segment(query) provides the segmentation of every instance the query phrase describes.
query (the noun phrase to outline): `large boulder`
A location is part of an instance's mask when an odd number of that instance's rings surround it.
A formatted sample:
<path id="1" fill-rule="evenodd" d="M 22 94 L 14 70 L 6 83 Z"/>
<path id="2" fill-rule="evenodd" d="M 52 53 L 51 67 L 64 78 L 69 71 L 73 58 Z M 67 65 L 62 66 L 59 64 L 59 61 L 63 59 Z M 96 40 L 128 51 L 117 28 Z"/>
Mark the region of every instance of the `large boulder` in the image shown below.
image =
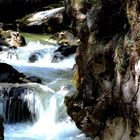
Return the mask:
<path id="1" fill-rule="evenodd" d="M 9 123 L 24 122 L 34 122 L 38 117 L 38 111 L 40 110 L 36 106 L 39 99 L 37 95 L 37 93 L 33 88 L 29 87 L 26 85 L 20 86 L 12 84 L 14 85 L 5 86 L 4 84 L 0 86 L 0 95 L 1 105 L 0 112 L 2 115 L 4 119 L 5 123 Z"/>
<path id="2" fill-rule="evenodd" d="M 24 37 L 18 32 L 10 30 L 5 30 L 1 29 L 0 32 L 0 45 L 3 46 L 8 46 L 9 48 L 13 48 L 22 47 L 26 45 L 26 42 Z"/>
<path id="3" fill-rule="evenodd" d="M 66 30 L 64 31 L 59 32 L 55 34 L 50 38 L 54 38 L 57 42 L 59 45 L 65 45 L 74 46 L 78 46 L 80 43 L 80 39 L 73 34 L 72 32 Z"/>
<path id="4" fill-rule="evenodd" d="M 18 19 L 24 17 L 25 15 L 33 12 L 37 9 L 45 6 L 50 4 L 57 3 L 58 3 L 62 0 L 6 0 L 8 1 L 4 0 L 1 0 L 0 3 L 0 21 L 3 22 L 12 22 L 16 19 Z"/>
<path id="5" fill-rule="evenodd" d="M 57 32 L 63 29 L 64 29 L 65 26 L 63 22 L 63 16 L 65 8 L 61 6 L 61 7 L 50 9 L 45 10 L 45 9 L 42 11 L 36 11 L 33 13 L 31 13 L 27 15 L 21 19 L 17 20 L 18 28 L 22 31 L 26 32 L 41 33 L 50 33 L 52 34 Z"/>
<path id="6" fill-rule="evenodd" d="M 1 114 L 0 116 L 0 140 L 4 140 L 4 125 L 3 127 L 4 120 Z"/>
<path id="7" fill-rule="evenodd" d="M 52 61 L 50 62 L 55 63 L 56 63 L 61 61 L 66 58 L 76 53 L 77 46 L 72 46 L 74 45 L 70 46 L 66 45 L 61 45 L 60 47 L 53 52 Z"/>
<path id="8" fill-rule="evenodd" d="M 0 68 L 1 66 L 0 73 L 0 82 L 3 83 L 27 83 L 31 82 L 36 83 L 41 83 L 41 79 L 37 77 L 33 76 L 29 77 L 25 75 L 24 74 L 19 72 L 10 65 L 5 63 L 0 63 Z"/>
<path id="9" fill-rule="evenodd" d="M 135 139 L 140 139 L 139 123 L 140 107 L 140 95 L 139 81 L 140 71 L 140 34 L 139 36 L 140 27 L 139 18 L 140 14 L 139 10 L 140 4 L 137 0 L 130 1 L 114 0 L 95 0 L 91 1 L 83 0 L 80 1 L 76 0 L 68 0 L 66 4 L 67 17 L 70 17 L 73 30 L 76 31 L 81 43 L 78 48 L 76 56 L 76 70 L 74 79 L 74 83 L 77 89 L 77 91 L 66 96 L 65 101 L 68 113 L 75 122 L 78 128 L 79 128 L 87 135 L 91 137 L 106 140 L 113 139 L 111 140 L 121 139 L 126 140 Z"/>
<path id="10" fill-rule="evenodd" d="M 53 53 L 52 62 L 55 63 L 60 61 L 76 53 L 77 47 L 79 46 L 80 42 L 79 38 L 74 36 L 71 32 L 67 31 L 63 31 L 63 32 L 56 33 L 53 37 L 52 35 L 52 38 L 56 39 L 58 44 L 59 44 L 59 46 Z"/>

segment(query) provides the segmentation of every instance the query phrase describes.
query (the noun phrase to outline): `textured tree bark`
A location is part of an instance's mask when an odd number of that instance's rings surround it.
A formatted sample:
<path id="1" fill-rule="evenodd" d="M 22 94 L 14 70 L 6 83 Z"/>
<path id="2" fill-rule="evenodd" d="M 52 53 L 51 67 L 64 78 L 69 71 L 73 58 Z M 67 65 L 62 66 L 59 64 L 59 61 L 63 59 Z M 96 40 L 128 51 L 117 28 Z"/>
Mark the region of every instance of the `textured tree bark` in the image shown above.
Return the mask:
<path id="1" fill-rule="evenodd" d="M 67 112 L 76 123 L 77 127 L 81 129 L 85 133 L 92 138 L 99 137 L 100 139 L 107 140 L 111 138 L 113 140 L 124 139 L 137 139 L 140 137 L 139 133 L 140 133 L 139 129 L 140 99 L 139 79 L 140 71 L 140 23 L 139 18 L 140 2 L 136 0 L 80 0 L 82 1 L 75 0 L 66 0 L 67 17 L 71 17 L 71 24 L 73 31 L 77 34 L 81 42 L 77 51 L 76 62 L 76 71 L 74 81 L 77 88 L 76 92 L 65 97 L 65 101 L 67 108 Z"/>

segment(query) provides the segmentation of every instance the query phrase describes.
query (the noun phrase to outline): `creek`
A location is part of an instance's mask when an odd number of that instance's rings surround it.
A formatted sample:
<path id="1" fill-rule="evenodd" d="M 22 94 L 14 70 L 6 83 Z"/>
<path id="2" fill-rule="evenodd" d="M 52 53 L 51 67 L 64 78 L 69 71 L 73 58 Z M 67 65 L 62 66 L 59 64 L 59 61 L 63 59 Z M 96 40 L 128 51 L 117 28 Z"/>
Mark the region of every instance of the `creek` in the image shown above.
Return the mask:
<path id="1" fill-rule="evenodd" d="M 72 81 L 74 72 L 72 69 L 75 63 L 75 59 L 74 55 L 69 57 L 58 63 L 51 63 L 52 56 L 53 52 L 58 46 L 55 41 L 50 40 L 44 35 L 39 35 L 23 33 L 23 35 L 27 41 L 27 45 L 21 48 L 0 52 L 0 62 L 4 62 L 11 65 L 20 72 L 22 72 L 27 75 L 32 76 L 37 76 L 42 80 L 42 84 L 33 83 L 23 84 L 26 86 L 32 88 L 36 91 L 37 95 L 35 97 L 28 95 L 25 100 L 28 100 L 28 104 L 33 108 L 38 117 L 36 121 L 32 123 L 33 122 L 24 122 L 20 123 L 18 122 L 12 123 L 8 123 L 8 121 L 4 123 L 4 139 L 7 140 L 83 140 L 87 139 L 76 126 L 75 124 L 67 114 L 66 112 L 66 108 L 64 104 L 64 96 L 69 92 L 67 91 L 73 90 Z M 37 54 L 37 60 L 33 63 L 29 62 L 29 57 L 33 54 Z M 5 114 L 4 110 L 4 104 L 2 101 L 0 104 L 0 110 L 1 114 Z M 21 86 L 17 84 L 10 84 L 6 83 L 2 85 L 4 86 Z M 18 108 L 13 108 L 13 112 L 19 112 Z M 10 107 L 10 102 L 9 105 Z M 20 113 L 15 113 L 18 114 Z"/>

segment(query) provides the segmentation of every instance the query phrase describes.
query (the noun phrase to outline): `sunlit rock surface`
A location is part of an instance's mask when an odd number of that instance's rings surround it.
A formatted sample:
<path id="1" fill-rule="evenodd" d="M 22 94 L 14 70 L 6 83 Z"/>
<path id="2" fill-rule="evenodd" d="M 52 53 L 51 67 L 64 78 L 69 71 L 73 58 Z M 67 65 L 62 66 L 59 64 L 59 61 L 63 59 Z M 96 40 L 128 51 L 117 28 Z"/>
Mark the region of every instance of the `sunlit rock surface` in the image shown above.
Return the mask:
<path id="1" fill-rule="evenodd" d="M 21 18 L 27 14 L 28 14 L 35 11 L 35 10 L 53 3 L 57 3 L 57 4 L 62 0 L 6 0 L 8 1 L 4 0 L 1 0 L 0 3 L 0 20 L 1 22 L 5 21 L 12 22 L 16 19 L 17 19 Z"/>
<path id="2" fill-rule="evenodd" d="M 61 7 L 49 9 L 38 11 L 34 11 L 36 12 L 31 13 L 20 19 L 16 22 L 19 26 L 18 28 L 23 31 L 36 33 L 48 33 L 52 34 L 65 29 L 64 27 L 65 27 L 63 20 L 64 13 L 65 9 L 65 7 L 62 7 L 61 5 Z"/>
<path id="3" fill-rule="evenodd" d="M 3 46 L 8 46 L 9 48 L 13 48 L 22 47 L 26 45 L 26 43 L 25 39 L 21 34 L 21 33 L 15 31 L 9 30 L 3 30 L 1 27 L 0 32 L 0 45 Z"/>

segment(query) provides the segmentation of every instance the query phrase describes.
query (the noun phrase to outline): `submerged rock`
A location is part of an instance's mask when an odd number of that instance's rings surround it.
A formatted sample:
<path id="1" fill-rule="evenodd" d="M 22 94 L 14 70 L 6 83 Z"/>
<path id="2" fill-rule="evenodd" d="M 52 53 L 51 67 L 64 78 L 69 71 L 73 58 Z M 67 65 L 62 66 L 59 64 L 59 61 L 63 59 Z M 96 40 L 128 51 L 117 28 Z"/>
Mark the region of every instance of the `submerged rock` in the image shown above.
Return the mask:
<path id="1" fill-rule="evenodd" d="M 39 60 L 40 55 L 37 53 L 33 53 L 35 54 L 31 54 L 29 57 L 28 61 L 29 63 L 33 63 Z"/>
<path id="2" fill-rule="evenodd" d="M 34 63 L 41 60 L 42 57 L 43 59 L 43 57 L 46 53 L 47 52 L 42 52 L 44 53 L 37 51 L 34 52 L 29 55 L 28 62 L 30 63 Z"/>

